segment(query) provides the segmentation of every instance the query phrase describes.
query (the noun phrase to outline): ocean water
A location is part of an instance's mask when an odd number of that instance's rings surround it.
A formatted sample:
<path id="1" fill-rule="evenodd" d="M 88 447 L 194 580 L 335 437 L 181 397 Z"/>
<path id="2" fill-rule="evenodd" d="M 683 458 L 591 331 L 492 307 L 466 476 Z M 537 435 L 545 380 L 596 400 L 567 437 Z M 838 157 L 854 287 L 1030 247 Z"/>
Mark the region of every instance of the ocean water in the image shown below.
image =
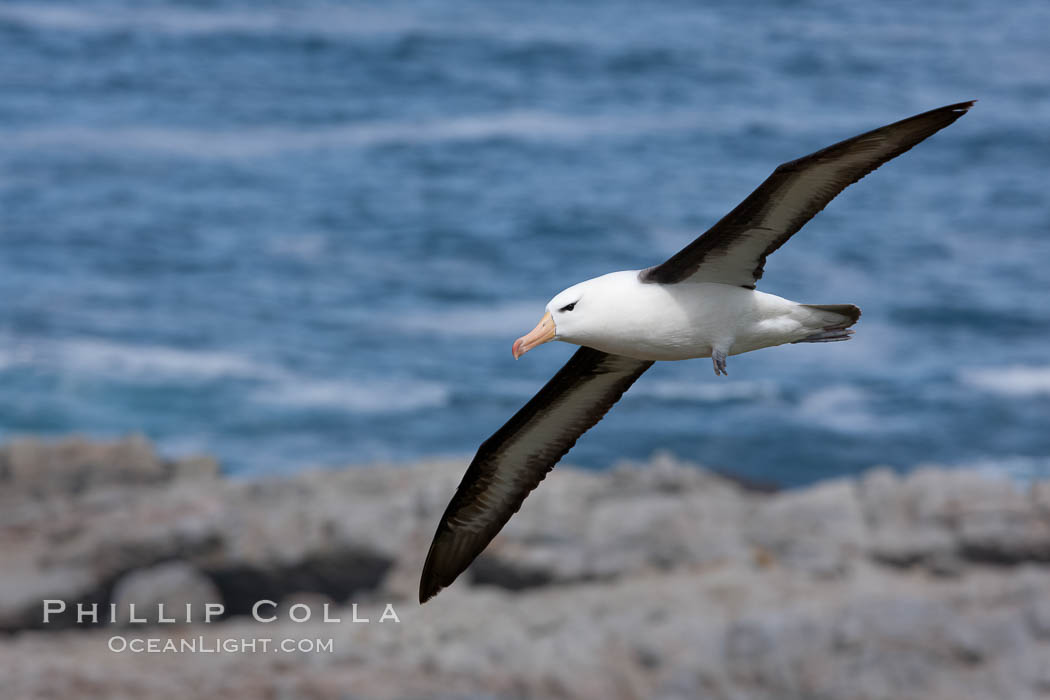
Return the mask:
<path id="1" fill-rule="evenodd" d="M 206 450 L 239 475 L 437 455 L 469 455 L 551 376 L 574 349 L 556 342 L 513 362 L 510 343 L 534 325 L 549 297 L 572 283 L 613 270 L 646 267 L 672 254 L 735 205 L 778 164 L 865 130 L 944 104 L 976 98 L 981 102 L 960 121 L 845 192 L 768 262 L 760 289 L 809 303 L 857 303 L 865 312 L 851 343 L 787 346 L 730 358 L 728 378 L 715 378 L 708 360 L 660 364 L 644 376 L 565 461 L 596 468 L 663 450 L 748 477 L 789 485 L 884 465 L 905 469 L 931 462 L 1050 477 L 1050 111 L 1050 5 L 1034 0 L 849 3 L 773 0 L 729 4 L 605 2 L 131 2 L 0 2 L 0 439 L 23 433 L 112 435 L 141 430 L 171 454 Z"/>

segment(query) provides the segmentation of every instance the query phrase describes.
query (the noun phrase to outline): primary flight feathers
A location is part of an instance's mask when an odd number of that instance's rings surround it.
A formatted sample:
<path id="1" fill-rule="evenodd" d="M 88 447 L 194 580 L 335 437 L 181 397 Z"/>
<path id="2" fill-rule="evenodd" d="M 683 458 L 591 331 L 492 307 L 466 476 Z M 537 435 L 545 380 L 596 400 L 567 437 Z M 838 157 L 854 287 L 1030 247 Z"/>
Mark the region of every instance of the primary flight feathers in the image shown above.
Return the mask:
<path id="1" fill-rule="evenodd" d="M 846 340 L 861 311 L 852 305 L 804 305 L 752 290 L 762 276 L 765 259 L 849 185 L 958 119 L 975 103 L 971 101 L 942 107 L 851 138 L 781 166 L 729 214 L 666 262 L 644 270 L 615 273 L 572 286 L 553 298 L 538 329 L 514 344 L 515 357 L 553 338 L 582 346 L 553 378 L 497 432 L 482 443 L 439 523 L 423 569 L 418 599 L 424 603 L 463 572 L 521 506 L 524 500 L 584 432 L 593 427 L 655 360 L 712 357 L 716 373 L 725 373 L 726 356 L 789 342 L 822 342 Z"/>
<path id="2" fill-rule="evenodd" d="M 782 164 L 754 191 L 734 209 L 706 232 L 665 262 L 642 272 L 645 281 L 667 284 L 678 282 L 694 275 L 702 275 L 706 281 L 753 287 L 762 276 L 766 257 L 777 249 L 848 186 L 961 117 L 975 102 L 968 101 L 929 111 L 848 139 L 798 159 Z"/>

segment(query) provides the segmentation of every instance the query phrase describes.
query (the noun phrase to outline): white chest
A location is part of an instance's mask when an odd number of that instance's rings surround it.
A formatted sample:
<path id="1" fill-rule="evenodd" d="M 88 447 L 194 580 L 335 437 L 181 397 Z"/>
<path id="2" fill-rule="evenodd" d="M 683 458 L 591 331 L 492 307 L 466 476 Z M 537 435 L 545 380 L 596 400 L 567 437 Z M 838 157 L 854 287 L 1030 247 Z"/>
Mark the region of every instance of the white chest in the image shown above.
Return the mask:
<path id="1" fill-rule="evenodd" d="M 600 310 L 579 338 L 570 340 L 608 352 L 649 360 L 679 360 L 711 356 L 713 347 L 728 344 L 731 355 L 785 342 L 796 324 L 789 317 L 794 303 L 776 296 L 728 285 L 707 283 L 681 284 L 667 286 L 639 283 L 622 289 L 605 299 Z"/>

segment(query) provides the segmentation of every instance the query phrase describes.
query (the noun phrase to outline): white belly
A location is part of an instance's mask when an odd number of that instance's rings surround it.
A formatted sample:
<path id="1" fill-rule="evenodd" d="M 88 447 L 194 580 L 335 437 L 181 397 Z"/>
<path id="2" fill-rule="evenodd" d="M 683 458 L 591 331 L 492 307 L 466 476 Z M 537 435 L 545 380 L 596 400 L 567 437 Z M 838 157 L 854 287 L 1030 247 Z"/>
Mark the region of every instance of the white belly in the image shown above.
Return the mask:
<path id="1" fill-rule="evenodd" d="M 581 343 L 604 351 L 647 360 L 681 360 L 711 356 L 714 347 L 727 348 L 730 355 L 799 340 L 810 332 L 804 322 L 804 307 L 780 297 L 739 287 L 712 283 L 684 283 L 673 285 L 639 285 L 632 299 L 621 299 L 608 324 Z"/>

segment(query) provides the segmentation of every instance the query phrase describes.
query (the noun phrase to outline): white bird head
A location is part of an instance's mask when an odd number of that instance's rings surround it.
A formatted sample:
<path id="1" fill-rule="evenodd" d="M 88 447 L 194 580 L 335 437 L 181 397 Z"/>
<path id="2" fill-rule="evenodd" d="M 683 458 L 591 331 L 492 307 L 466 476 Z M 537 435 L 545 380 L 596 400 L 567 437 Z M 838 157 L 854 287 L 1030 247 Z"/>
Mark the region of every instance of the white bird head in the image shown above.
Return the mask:
<path id="1" fill-rule="evenodd" d="M 629 289 L 637 284 L 637 271 L 627 271 L 608 274 L 573 285 L 554 296 L 546 306 L 546 312 L 535 328 L 513 344 L 512 353 L 516 359 L 533 348 L 553 340 L 557 340 L 583 345 L 589 340 L 602 336 L 617 316 L 617 311 Z"/>

